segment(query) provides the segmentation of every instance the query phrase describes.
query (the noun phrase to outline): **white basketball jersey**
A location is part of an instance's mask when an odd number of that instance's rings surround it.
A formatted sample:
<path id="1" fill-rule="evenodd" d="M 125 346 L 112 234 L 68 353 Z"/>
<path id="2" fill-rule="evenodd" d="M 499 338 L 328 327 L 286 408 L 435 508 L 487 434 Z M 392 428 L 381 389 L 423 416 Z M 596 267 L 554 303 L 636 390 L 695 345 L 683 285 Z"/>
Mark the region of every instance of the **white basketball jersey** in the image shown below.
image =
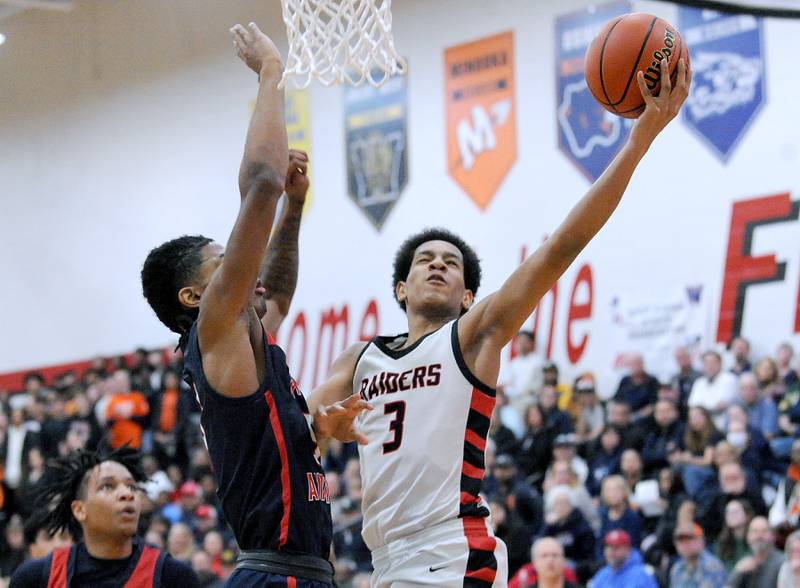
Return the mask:
<path id="1" fill-rule="evenodd" d="M 495 402 L 495 391 L 478 380 L 467 368 L 462 356 L 457 335 L 457 321 L 452 321 L 406 348 L 398 349 L 407 340 L 407 335 L 374 338 L 365 348 L 357 363 L 353 382 L 355 391 L 374 406 L 374 410 L 363 412 L 357 424 L 370 443 L 359 447 L 363 490 L 362 509 L 364 518 L 362 534 L 367 546 L 373 550 L 397 539 L 459 516 L 488 516 L 489 510 L 479 496 L 484 470 L 484 453 L 491 415 Z"/>

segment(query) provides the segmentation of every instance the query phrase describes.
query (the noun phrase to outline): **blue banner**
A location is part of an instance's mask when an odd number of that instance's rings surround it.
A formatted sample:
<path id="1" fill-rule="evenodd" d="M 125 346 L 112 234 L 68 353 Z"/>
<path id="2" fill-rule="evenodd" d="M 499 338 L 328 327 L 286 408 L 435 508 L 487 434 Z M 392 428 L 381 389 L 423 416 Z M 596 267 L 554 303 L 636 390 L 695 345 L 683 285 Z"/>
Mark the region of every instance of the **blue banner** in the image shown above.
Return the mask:
<path id="1" fill-rule="evenodd" d="M 344 90 L 346 158 L 349 195 L 377 229 L 381 228 L 392 208 L 399 198 L 408 181 L 408 163 L 406 76 L 393 76 L 379 89 L 366 84 L 359 87 L 346 86 Z"/>
<path id="2" fill-rule="evenodd" d="M 693 80 L 689 96 L 682 110 L 684 120 L 712 149 L 723 162 L 727 161 L 765 101 L 765 64 L 762 47 L 763 29 L 762 19 L 749 15 L 731 15 L 708 10 L 680 7 L 678 28 L 690 51 Z"/>
<path id="3" fill-rule="evenodd" d="M 556 18 L 556 36 L 557 115 L 559 147 L 591 182 L 600 176 L 624 143 L 628 135 L 632 121 L 619 117 L 605 110 L 592 96 L 584 78 L 584 56 L 591 42 L 607 22 L 617 16 L 631 12 L 629 2 L 616 2 L 609 4 L 596 6 Z"/>

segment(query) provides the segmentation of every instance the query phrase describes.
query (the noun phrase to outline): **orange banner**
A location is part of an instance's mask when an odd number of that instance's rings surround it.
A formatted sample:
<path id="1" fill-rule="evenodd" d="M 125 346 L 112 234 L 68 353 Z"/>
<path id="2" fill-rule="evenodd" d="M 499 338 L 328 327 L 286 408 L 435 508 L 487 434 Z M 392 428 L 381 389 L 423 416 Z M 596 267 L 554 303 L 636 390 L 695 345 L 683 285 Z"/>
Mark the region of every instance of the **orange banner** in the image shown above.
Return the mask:
<path id="1" fill-rule="evenodd" d="M 448 171 L 453 178 L 482 210 L 486 208 L 517 158 L 513 32 L 509 32 L 450 48 L 445 50 Z"/>

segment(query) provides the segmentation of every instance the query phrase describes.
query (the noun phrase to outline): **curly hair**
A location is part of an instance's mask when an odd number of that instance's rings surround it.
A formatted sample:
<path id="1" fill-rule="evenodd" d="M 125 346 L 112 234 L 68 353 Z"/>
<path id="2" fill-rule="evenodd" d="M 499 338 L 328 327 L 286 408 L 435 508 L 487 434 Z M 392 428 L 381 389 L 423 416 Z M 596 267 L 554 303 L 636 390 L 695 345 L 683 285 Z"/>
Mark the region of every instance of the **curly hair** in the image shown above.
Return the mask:
<path id="1" fill-rule="evenodd" d="M 141 278 L 143 294 L 160 321 L 172 331 L 181 334 L 186 333 L 196 319 L 199 310 L 188 308 L 181 304 L 178 298 L 178 292 L 192 281 L 202 261 L 201 249 L 213 241 L 202 235 L 195 236 L 183 236 L 169 241 L 155 248 L 148 254 L 141 271 Z"/>
<path id="2" fill-rule="evenodd" d="M 104 445 L 96 451 L 80 450 L 60 458 L 49 464 L 53 468 L 53 473 L 36 497 L 37 506 L 44 513 L 42 526 L 52 535 L 67 530 L 76 541 L 83 534 L 80 525 L 72 513 L 71 505 L 74 500 L 86 498 L 89 474 L 97 466 L 105 462 L 112 461 L 120 464 L 126 468 L 137 483 L 146 481 L 147 477 L 140 463 L 140 453 L 126 445 L 114 450 Z"/>
<path id="3" fill-rule="evenodd" d="M 466 288 L 476 295 L 480 285 L 482 272 L 481 273 L 480 260 L 475 251 L 459 236 L 443 228 L 428 228 L 406 239 L 402 244 L 395 255 L 393 267 L 393 290 L 395 298 L 404 312 L 407 310 L 405 302 L 397 300 L 396 288 L 398 283 L 406 280 L 410 271 L 416 249 L 425 242 L 437 240 L 448 242 L 457 248 L 462 254 L 464 265 L 464 282 Z"/>

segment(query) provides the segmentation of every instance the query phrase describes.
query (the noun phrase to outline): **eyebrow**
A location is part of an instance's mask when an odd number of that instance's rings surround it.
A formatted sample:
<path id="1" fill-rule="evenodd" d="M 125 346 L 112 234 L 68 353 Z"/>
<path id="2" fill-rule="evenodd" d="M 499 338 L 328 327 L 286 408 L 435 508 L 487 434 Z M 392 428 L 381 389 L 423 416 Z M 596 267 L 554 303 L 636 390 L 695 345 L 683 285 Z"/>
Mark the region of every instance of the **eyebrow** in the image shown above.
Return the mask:
<path id="1" fill-rule="evenodd" d="M 451 258 L 456 260 L 461 261 L 461 256 L 455 253 L 451 252 L 446 252 L 442 254 L 442 258 Z M 436 252 L 431 250 L 425 250 L 417 252 L 416 256 L 417 257 L 427 255 L 436 257 Z"/>
<path id="2" fill-rule="evenodd" d="M 98 480 L 98 484 L 106 482 L 117 482 L 117 477 L 108 475 L 110 476 L 103 476 Z M 122 481 L 126 483 L 130 482 L 135 483 L 135 480 L 130 476 L 123 479 Z"/>

